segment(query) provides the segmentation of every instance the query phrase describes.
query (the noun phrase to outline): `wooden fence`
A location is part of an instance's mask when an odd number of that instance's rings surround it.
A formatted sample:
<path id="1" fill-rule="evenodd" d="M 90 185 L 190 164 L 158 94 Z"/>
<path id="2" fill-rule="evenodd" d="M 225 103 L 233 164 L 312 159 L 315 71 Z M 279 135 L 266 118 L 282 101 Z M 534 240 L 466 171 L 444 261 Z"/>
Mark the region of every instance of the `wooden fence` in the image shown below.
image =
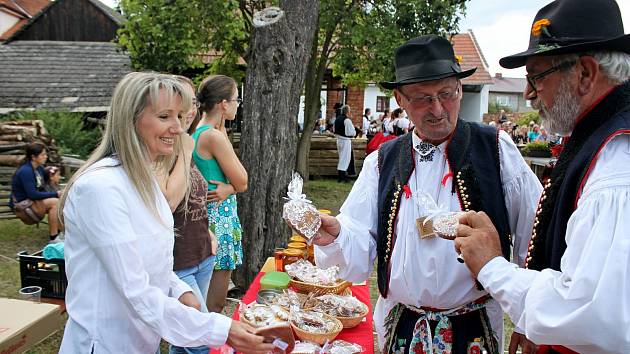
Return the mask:
<path id="1" fill-rule="evenodd" d="M 337 171 L 338 155 L 336 142 L 336 138 L 332 135 L 325 134 L 323 135 L 313 135 L 311 139 L 311 148 L 309 156 L 309 172 L 312 177 L 320 177 L 337 176 Z M 365 157 L 365 152 L 367 141 L 366 139 L 356 138 L 358 139 L 352 139 L 352 143 L 354 155 L 356 172 L 359 173 L 363 165 L 363 161 Z M 237 151 L 240 144 L 240 134 L 236 133 L 232 135 L 232 142 L 235 150 Z"/>

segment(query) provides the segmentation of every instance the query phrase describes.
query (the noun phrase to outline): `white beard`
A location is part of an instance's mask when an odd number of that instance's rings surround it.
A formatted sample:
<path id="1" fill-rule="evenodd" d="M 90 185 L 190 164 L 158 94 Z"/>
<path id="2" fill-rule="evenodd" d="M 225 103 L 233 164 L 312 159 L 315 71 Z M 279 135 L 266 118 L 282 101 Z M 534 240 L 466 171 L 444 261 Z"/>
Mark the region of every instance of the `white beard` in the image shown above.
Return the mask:
<path id="1" fill-rule="evenodd" d="M 571 88 L 568 80 L 563 80 L 557 90 L 556 94 L 553 99 L 553 105 L 548 109 L 539 99 L 532 101 L 532 107 L 542 112 L 542 119 L 544 127 L 552 134 L 556 133 L 564 136 L 569 135 L 575 126 L 580 109 L 579 101 L 577 97 L 571 94 Z"/>

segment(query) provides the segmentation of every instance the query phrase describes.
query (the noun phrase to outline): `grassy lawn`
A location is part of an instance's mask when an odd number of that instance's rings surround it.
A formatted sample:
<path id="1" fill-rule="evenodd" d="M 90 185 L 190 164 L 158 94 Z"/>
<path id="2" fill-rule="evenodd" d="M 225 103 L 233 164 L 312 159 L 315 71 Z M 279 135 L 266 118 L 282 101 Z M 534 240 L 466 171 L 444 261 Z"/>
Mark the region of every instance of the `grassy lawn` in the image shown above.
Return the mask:
<path id="1" fill-rule="evenodd" d="M 42 249 L 48 241 L 47 230 L 47 225 L 41 225 L 40 227 L 23 225 L 19 220 L 1 220 L 0 225 L 0 297 L 17 298 L 20 286 L 19 267 L 15 255 L 21 251 L 35 252 Z M 333 180 L 316 180 L 309 182 L 305 190 L 307 196 L 317 208 L 331 210 L 333 215 L 337 214 L 352 186 L 351 183 L 339 183 Z M 63 328 L 27 353 L 40 354 L 57 353 L 63 333 Z M 375 305 L 378 295 L 375 274 L 370 278 L 372 305 Z M 231 315 L 235 307 L 234 303 L 229 302 L 224 312 L 227 315 Z M 508 319 L 506 323 L 506 339 L 511 333 L 511 324 Z M 168 351 L 164 342 L 161 349 L 164 354 Z"/>

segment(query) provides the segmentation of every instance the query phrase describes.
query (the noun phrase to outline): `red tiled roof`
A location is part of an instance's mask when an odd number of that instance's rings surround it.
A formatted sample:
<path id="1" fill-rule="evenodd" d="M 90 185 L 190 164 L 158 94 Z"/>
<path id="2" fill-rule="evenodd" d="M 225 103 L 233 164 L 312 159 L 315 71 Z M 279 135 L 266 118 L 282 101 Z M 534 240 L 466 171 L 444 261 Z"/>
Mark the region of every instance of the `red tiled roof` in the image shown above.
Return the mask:
<path id="1" fill-rule="evenodd" d="M 0 8 L 4 8 L 16 16 L 20 18 L 20 20 L 5 32 L 0 34 L 0 42 L 7 39 L 24 25 L 34 16 L 50 4 L 51 0 L 0 0 Z"/>
<path id="2" fill-rule="evenodd" d="M 488 66 L 478 45 L 471 29 L 468 33 L 463 33 L 455 35 L 451 39 L 454 48 L 455 54 L 462 57 L 461 68 L 465 70 L 475 67 L 477 67 L 476 71 L 473 75 L 463 79 L 462 83 L 466 85 L 473 85 L 492 84 L 493 82 L 492 77 L 488 70 Z"/>
<path id="3" fill-rule="evenodd" d="M 50 3 L 50 0 L 0 0 L 0 7 L 6 7 L 14 11 L 24 14 L 25 17 L 32 17 L 40 11 Z"/>

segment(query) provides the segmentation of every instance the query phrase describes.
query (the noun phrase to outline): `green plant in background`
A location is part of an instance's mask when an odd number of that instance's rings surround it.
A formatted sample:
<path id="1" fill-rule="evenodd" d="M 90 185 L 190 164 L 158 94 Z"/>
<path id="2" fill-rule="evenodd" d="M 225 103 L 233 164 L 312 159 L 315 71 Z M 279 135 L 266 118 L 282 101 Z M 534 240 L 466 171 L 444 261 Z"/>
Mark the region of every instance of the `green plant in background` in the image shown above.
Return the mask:
<path id="1" fill-rule="evenodd" d="M 551 151 L 548 142 L 542 142 L 536 141 L 538 142 L 531 142 L 525 145 L 521 150 L 522 155 L 526 156 L 539 157 L 551 157 Z"/>
<path id="2" fill-rule="evenodd" d="M 501 112 L 501 110 L 503 110 L 507 113 L 512 113 L 512 109 L 510 106 L 499 104 L 501 103 L 495 102 L 490 102 L 488 105 L 488 113 L 492 114 L 496 114 Z"/>
<path id="3" fill-rule="evenodd" d="M 521 126 L 523 125 L 528 126 L 529 122 L 533 121 L 535 124 L 539 124 L 540 126 L 541 121 L 540 114 L 536 111 L 531 111 L 533 112 L 528 112 L 523 114 L 521 118 L 516 121 L 516 125 Z"/>
<path id="4" fill-rule="evenodd" d="M 58 111 L 31 111 L 27 112 L 14 112 L 2 117 L 1 121 L 16 120 L 42 120 L 47 131 L 50 136 L 55 139 L 56 144 L 59 148 L 61 154 L 77 155 L 83 159 L 87 158 L 96 147 L 100 141 L 102 134 L 99 129 L 92 129 L 84 127 L 82 119 L 83 113 Z"/>

